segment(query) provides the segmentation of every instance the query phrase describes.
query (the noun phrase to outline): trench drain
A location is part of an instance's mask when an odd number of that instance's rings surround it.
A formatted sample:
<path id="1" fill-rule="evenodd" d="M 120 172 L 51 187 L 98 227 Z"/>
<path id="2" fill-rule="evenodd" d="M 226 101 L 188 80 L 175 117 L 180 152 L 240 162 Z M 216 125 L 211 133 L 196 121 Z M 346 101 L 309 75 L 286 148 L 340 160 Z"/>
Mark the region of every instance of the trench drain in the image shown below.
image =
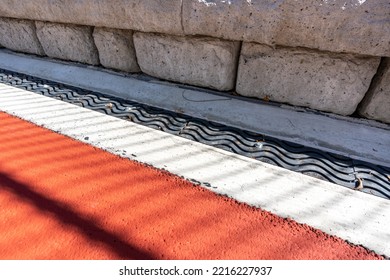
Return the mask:
<path id="1" fill-rule="evenodd" d="M 346 157 L 274 138 L 258 133 L 246 131 L 174 112 L 90 91 L 63 84 L 5 70 L 0 69 L 0 82 L 4 84 L 60 100 L 142 125 L 212 146 L 238 154 L 327 181 L 349 188 L 363 187 L 360 191 L 390 200 L 390 168 L 352 159 Z"/>

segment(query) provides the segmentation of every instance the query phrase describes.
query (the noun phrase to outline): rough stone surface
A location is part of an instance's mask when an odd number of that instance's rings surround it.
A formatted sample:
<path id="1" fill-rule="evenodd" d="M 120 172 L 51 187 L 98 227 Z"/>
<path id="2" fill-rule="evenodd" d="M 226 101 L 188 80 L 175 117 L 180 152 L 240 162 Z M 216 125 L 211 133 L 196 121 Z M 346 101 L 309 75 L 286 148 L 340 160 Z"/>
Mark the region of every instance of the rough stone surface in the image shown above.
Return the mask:
<path id="1" fill-rule="evenodd" d="M 183 0 L 183 23 L 185 35 L 205 35 L 233 40 L 239 40 L 262 43 L 269 45 L 299 46 L 335 52 L 347 52 L 377 56 L 390 56 L 390 1 L 384 0 L 367 1 L 363 0 L 269 0 L 256 1 L 243 0 Z"/>
<path id="2" fill-rule="evenodd" d="M 50 57 L 73 61 L 95 65 L 99 65 L 99 59 L 98 54 L 92 35 L 92 27 L 72 25 L 58 24 L 43 22 L 36 22 L 37 34 L 46 54 Z"/>
<path id="3" fill-rule="evenodd" d="M 380 62 L 380 58 L 367 58 L 348 55 L 339 55 L 309 51 L 305 49 L 278 48 L 274 49 L 264 45 L 249 43 L 244 43 L 240 58 L 236 90 L 239 94 L 284 103 L 345 115 L 349 115 L 353 113 L 369 88 L 372 79 L 376 72 Z"/>
<path id="4" fill-rule="evenodd" d="M 130 29 L 148 32 L 155 32 L 177 34 L 182 34 L 181 15 L 181 0 L 76 0 L 36 0 L 32 1 L 20 0 L 2 0 L 0 7 L 0 16 L 18 18 L 30 19 L 34 20 L 76 24 L 123 29 Z"/>
<path id="5" fill-rule="evenodd" d="M 0 46 L 2 46 L 12 50 L 22 52 L 40 55 L 45 55 L 45 54 L 36 34 L 35 25 L 33 21 L 2 18 L 0 18 Z"/>
<path id="6" fill-rule="evenodd" d="M 197 38 L 173 36 L 167 36 L 142 33 L 134 33 L 134 40 L 138 62 L 142 71 L 147 74 L 164 79 L 178 82 L 221 90 L 231 90 L 234 86 L 240 43 L 238 42 L 227 41 L 211 38 Z"/>
<path id="7" fill-rule="evenodd" d="M 99 53 L 100 63 L 105 67 L 123 71 L 128 72 L 139 72 L 140 70 L 137 62 L 136 57 L 133 41 L 133 32 L 128 30 L 111 29 L 103 28 L 95 28 L 93 34 L 94 40 L 97 47 Z"/>
<path id="8" fill-rule="evenodd" d="M 347 52 L 376 56 L 385 56 L 390 57 L 390 2 L 386 0 L 266 0 L 259 1 L 243 0 L 101 0 L 94 1 L 86 0 L 36 0 L 32 1 L 18 0 L 3 0 L 0 6 L 0 16 L 16 18 L 94 26 L 182 35 L 203 35 L 233 40 L 256 42 L 271 45 L 298 46 L 336 52 Z"/>
<path id="9" fill-rule="evenodd" d="M 359 113 L 363 116 L 388 123 L 390 123 L 390 58 L 385 58 L 381 64 L 380 69 L 374 79 L 370 90 L 367 94 L 362 103 L 359 109 Z"/>

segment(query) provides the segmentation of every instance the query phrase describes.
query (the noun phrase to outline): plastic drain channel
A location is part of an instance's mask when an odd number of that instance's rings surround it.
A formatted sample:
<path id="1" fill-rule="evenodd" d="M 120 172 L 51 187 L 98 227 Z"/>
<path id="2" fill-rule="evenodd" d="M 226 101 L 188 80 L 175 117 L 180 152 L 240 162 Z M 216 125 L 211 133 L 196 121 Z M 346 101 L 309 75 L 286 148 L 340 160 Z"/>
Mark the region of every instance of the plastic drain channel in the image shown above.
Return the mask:
<path id="1" fill-rule="evenodd" d="M 267 136 L 260 133 L 250 132 L 208 121 L 142 104 L 137 102 L 129 101 L 59 83 L 5 70 L 0 69 L 0 83 L 8 85 L 67 102 L 139 124 L 219 148 L 264 162 L 308 175 L 320 179 L 332 182 L 345 187 L 355 188 L 361 179 L 364 187 L 361 191 L 384 198 L 390 199 L 390 168 L 352 159 L 342 156 Z"/>

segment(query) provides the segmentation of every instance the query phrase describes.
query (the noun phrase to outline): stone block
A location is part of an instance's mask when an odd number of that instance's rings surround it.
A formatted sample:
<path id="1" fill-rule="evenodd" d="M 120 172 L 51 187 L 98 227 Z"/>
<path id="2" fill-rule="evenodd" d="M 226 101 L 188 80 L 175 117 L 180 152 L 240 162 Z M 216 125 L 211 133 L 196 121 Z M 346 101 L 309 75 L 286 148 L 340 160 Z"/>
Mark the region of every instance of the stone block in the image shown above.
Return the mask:
<path id="1" fill-rule="evenodd" d="M 253 97 L 325 111 L 343 115 L 349 115 L 355 112 L 356 108 L 363 98 L 369 87 L 372 79 L 376 72 L 381 58 L 314 52 L 304 49 L 278 48 L 274 49 L 264 45 L 244 42 L 240 57 L 236 90 L 238 94 Z"/>
<path id="2" fill-rule="evenodd" d="M 334 52 L 344 52 L 375 56 L 390 56 L 390 0 L 377 0 L 373 1 L 359 0 L 272 0 L 253 1 L 247 0 L 183 0 L 183 25 L 185 34 L 192 35 L 203 35 L 234 40 L 240 40 L 271 45 L 298 46 Z"/>
<path id="3" fill-rule="evenodd" d="M 137 62 L 136 57 L 133 41 L 133 32 L 129 30 L 110 29 L 104 28 L 95 28 L 93 34 L 94 40 L 97 47 L 99 53 L 100 63 L 105 67 L 123 71 L 128 72 L 139 72 L 140 70 Z"/>
<path id="4" fill-rule="evenodd" d="M 359 113 L 363 116 L 367 118 L 378 120 L 390 124 L 390 58 L 384 58 L 382 63 L 377 74 L 374 79 L 370 90 L 367 94 L 363 100 L 359 109 Z"/>
<path id="5" fill-rule="evenodd" d="M 134 33 L 134 40 L 139 66 L 144 73 L 160 78 L 187 84 L 211 88 L 221 90 L 230 90 L 234 88 L 236 74 L 236 70 L 240 44 L 239 42 L 227 41 L 211 38 L 200 38 L 173 36 L 169 36 L 141 33 Z"/>
<path id="6" fill-rule="evenodd" d="M 155 32 L 175 34 L 182 34 L 181 15 L 181 0 L 76 0 L 36 0 L 32 1 L 20 0 L 2 0 L 0 7 L 0 16 L 6 17 L 21 18 L 42 21 L 65 23 L 122 29 L 129 29 L 147 32 Z"/>
<path id="7" fill-rule="evenodd" d="M 37 37 L 35 25 L 33 21 L 12 19 L 4 18 L 0 18 L 0 45 L 11 50 L 21 52 L 34 54 L 41 55 L 45 55 L 42 47 Z"/>
<path id="8" fill-rule="evenodd" d="M 37 32 L 38 37 L 45 52 L 49 57 L 95 65 L 99 65 L 99 59 L 98 54 L 92 35 L 93 27 L 75 25 L 57 24 L 45 22 L 36 22 Z"/>

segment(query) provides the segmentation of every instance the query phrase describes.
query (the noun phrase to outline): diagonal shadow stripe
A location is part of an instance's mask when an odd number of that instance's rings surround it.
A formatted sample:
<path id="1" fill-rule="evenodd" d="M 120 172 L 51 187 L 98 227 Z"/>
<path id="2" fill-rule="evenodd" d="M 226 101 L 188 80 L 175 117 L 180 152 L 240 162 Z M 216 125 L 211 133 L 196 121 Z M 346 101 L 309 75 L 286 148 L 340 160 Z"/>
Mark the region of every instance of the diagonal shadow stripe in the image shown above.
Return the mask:
<path id="1" fill-rule="evenodd" d="M 44 195 L 33 190 L 28 186 L 13 179 L 0 171 L 0 185 L 2 189 L 12 193 L 34 205 L 38 209 L 43 212 L 49 212 L 54 215 L 61 223 L 77 228 L 85 237 L 93 241 L 102 243 L 108 247 L 117 255 L 118 259 L 139 259 L 146 260 L 155 259 L 152 255 L 145 252 L 133 245 L 127 242 L 117 235 L 106 230 L 98 226 L 93 220 L 82 217 L 80 214 L 72 210 L 70 206 L 64 203 L 59 202 L 46 197 Z"/>

